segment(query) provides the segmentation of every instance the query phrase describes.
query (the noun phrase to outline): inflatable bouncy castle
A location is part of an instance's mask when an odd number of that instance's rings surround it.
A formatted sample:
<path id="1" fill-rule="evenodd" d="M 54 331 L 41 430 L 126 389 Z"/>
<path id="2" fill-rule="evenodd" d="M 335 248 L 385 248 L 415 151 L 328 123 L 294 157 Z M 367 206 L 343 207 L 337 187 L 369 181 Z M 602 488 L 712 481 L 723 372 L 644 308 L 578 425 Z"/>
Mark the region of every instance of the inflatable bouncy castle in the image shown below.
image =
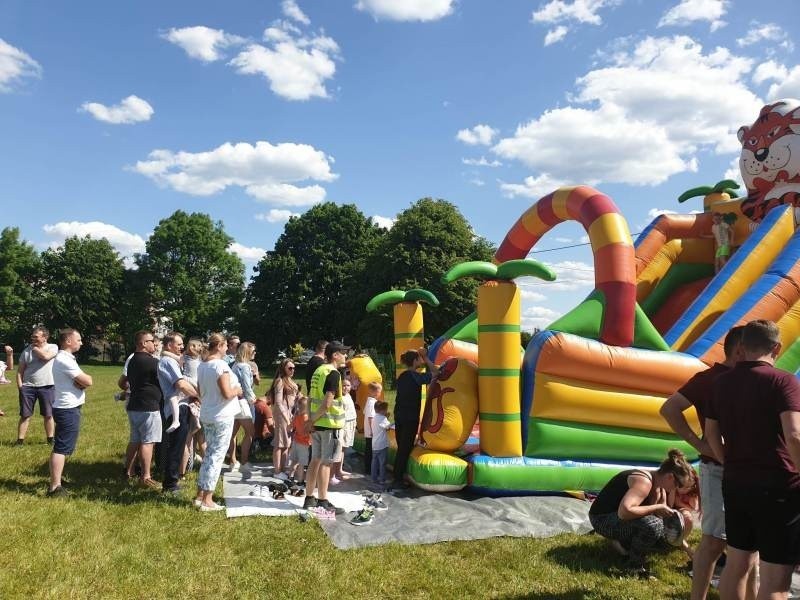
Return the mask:
<path id="1" fill-rule="evenodd" d="M 441 371 L 430 387 L 422 421 L 421 446 L 414 449 L 407 472 L 417 486 L 436 491 L 468 489 L 493 496 L 599 490 L 613 474 L 631 465 L 655 466 L 672 446 L 681 448 L 688 456 L 696 456 L 694 449 L 676 438 L 658 412 L 664 400 L 695 373 L 723 358 L 722 342 L 729 328 L 759 318 L 778 322 L 784 347 L 776 366 L 796 373 L 800 367 L 800 233 L 796 233 L 796 211 L 800 205 L 800 100 L 785 100 L 766 105 L 752 125 L 738 130 L 742 147 L 740 166 L 748 196 L 735 198 L 735 182 L 728 181 L 687 194 L 704 196 L 704 213 L 660 215 L 633 241 L 626 221 L 610 198 L 589 186 L 564 187 L 540 199 L 515 222 L 495 254 L 494 262 L 457 265 L 443 277 L 447 283 L 461 277 L 481 277 L 476 311 L 438 338 L 428 352 Z M 584 301 L 535 336 L 524 351 L 519 345 L 520 294 L 513 278 L 527 275 L 552 280 L 553 274 L 543 265 L 524 259 L 542 236 L 563 221 L 578 221 L 588 234 L 594 256 L 595 288 Z M 715 274 L 715 248 L 711 233 L 713 212 L 732 224 L 734 252 L 726 264 Z M 687 415 L 699 433 L 696 415 Z"/>

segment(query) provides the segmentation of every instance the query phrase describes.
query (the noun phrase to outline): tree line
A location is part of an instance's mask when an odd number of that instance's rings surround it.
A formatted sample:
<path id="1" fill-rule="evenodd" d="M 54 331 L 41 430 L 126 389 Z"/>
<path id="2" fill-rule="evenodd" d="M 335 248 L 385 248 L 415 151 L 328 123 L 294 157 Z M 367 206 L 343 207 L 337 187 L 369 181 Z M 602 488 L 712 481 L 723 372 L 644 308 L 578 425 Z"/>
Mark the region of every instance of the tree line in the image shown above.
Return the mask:
<path id="1" fill-rule="evenodd" d="M 177 211 L 159 222 L 146 242 L 144 252 L 135 254 L 128 265 L 106 238 L 68 237 L 61 246 L 39 252 L 20 236 L 19 228 L 7 227 L 0 232 L 0 342 L 20 347 L 27 341 L 32 325 L 43 324 L 52 330 L 74 326 L 94 341 L 108 341 L 120 356 L 131 349 L 133 332 L 166 321 L 172 328 L 189 336 L 218 331 L 234 332 L 257 343 L 262 359 L 271 359 L 279 351 L 297 343 L 309 348 L 319 338 L 338 339 L 357 346 L 388 350 L 394 344 L 391 317 L 366 313 L 365 306 L 373 295 L 391 289 L 425 288 L 437 295 L 441 306 L 425 308 L 426 337 L 433 338 L 474 310 L 476 281 L 467 280 L 444 286 L 440 276 L 457 262 L 491 259 L 495 248 L 486 240 L 478 236 L 453 204 L 440 199 L 422 198 L 398 214 L 392 229 L 382 228 L 353 205 L 319 204 L 297 217 L 290 218 L 272 250 L 264 255 L 247 281 L 243 261 L 229 249 L 233 241 L 220 221 L 213 221 L 208 214 Z"/>

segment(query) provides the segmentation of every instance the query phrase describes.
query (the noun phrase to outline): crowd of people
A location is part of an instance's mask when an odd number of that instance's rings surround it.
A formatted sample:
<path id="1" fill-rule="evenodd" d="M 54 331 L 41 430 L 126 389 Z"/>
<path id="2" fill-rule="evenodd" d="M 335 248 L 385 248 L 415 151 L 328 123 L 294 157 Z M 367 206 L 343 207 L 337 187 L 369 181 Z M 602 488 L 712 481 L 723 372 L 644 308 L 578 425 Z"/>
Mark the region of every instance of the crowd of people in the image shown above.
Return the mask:
<path id="1" fill-rule="evenodd" d="M 351 380 L 344 368 L 349 348 L 338 342 L 319 342 L 307 365 L 306 394 L 295 378 L 294 360 L 283 358 L 265 395 L 255 392 L 260 380 L 254 344 L 214 332 L 205 340 L 191 338 L 185 346 L 182 334 L 170 331 L 160 340 L 149 330 L 135 334 L 135 351 L 128 357 L 118 382 L 128 418 L 129 436 L 123 476 L 142 486 L 175 495 L 192 464 L 200 464 L 194 503 L 202 513 L 221 510 L 213 496 L 227 456 L 229 469 L 250 478 L 252 451 L 271 445 L 274 475 L 301 490 L 305 508 L 318 507 L 341 513 L 328 499 L 328 489 L 350 475 L 343 468 L 344 449 L 353 445 L 357 411 L 350 392 L 354 385 L 367 385 L 368 395 L 364 407 L 364 470 L 377 485 L 402 489 L 408 460 L 418 434 L 422 389 L 438 372 L 424 349 L 408 351 L 399 357 L 406 369 L 397 379 L 394 424 L 390 422 L 380 383 Z M 614 549 L 627 557 L 630 573 L 649 577 L 646 557 L 662 539 L 684 548 L 692 558 L 692 599 L 705 599 L 718 560 L 728 551 L 719 586 L 722 598 L 786 598 L 794 569 L 800 561 L 800 385 L 796 376 L 773 367 L 781 350 L 780 333 L 774 322 L 758 320 L 730 330 L 724 341 L 725 360 L 695 375 L 665 401 L 660 412 L 675 433 L 700 453 L 699 476 L 680 450 L 673 449 L 657 470 L 629 468 L 610 479 L 592 504 L 588 518 L 597 533 L 609 539 Z M 49 342 L 49 331 L 37 326 L 19 357 L 16 374 L 20 411 L 16 444 L 23 446 L 37 402 L 47 438 L 51 446 L 49 496 L 69 495 L 61 483 L 64 465 L 77 443 L 86 391 L 93 379 L 79 368 L 74 356 L 83 343 L 80 332 L 70 328 L 59 333 L 57 345 Z M 388 429 L 394 428 L 397 445 L 393 482 L 387 481 Z M 702 534 L 696 552 L 690 549 L 685 539 L 700 515 Z M 703 435 L 697 435 L 688 422 L 685 410 L 695 408 Z M 152 474 L 156 454 L 162 475 L 160 484 Z M 7 346 L 5 366 L 13 366 L 13 350 Z"/>

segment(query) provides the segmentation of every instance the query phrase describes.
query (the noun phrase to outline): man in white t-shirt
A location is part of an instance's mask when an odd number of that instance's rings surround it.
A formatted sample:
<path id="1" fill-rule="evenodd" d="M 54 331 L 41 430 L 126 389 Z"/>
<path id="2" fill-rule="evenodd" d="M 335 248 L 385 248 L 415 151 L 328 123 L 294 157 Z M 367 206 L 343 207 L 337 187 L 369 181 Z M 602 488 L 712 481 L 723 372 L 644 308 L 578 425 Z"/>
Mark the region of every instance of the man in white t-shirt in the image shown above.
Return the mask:
<path id="1" fill-rule="evenodd" d="M 81 408 L 85 401 L 85 389 L 92 385 L 92 378 L 81 370 L 73 356 L 82 346 L 81 334 L 73 329 L 66 329 L 59 334 L 59 345 L 60 349 L 53 362 L 52 373 L 55 391 L 52 407 L 55 426 L 54 444 L 49 463 L 50 475 L 50 483 L 47 495 L 51 497 L 68 495 L 61 482 L 66 457 L 74 452 L 79 434 L 81 417 Z"/>
<path id="2" fill-rule="evenodd" d="M 22 445 L 26 437 L 30 421 L 33 414 L 35 403 L 39 401 L 39 411 L 44 420 L 44 426 L 48 443 L 52 443 L 54 426 L 51 408 L 52 404 L 54 391 L 52 371 L 53 360 L 58 352 L 58 346 L 47 342 L 50 332 L 42 326 L 37 326 L 33 330 L 30 338 L 31 342 L 20 354 L 16 379 L 19 392 L 20 419 L 18 426 L 17 445 Z"/>

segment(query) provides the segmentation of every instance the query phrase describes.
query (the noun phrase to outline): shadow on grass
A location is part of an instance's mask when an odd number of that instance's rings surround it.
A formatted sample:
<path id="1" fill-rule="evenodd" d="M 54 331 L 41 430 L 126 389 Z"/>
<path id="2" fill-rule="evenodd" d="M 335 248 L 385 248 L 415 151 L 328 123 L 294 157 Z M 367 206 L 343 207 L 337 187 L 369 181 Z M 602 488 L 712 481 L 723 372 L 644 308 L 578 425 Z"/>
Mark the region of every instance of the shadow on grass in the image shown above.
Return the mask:
<path id="1" fill-rule="evenodd" d="M 574 571 L 585 572 L 592 572 L 605 574 L 619 570 L 623 565 L 625 559 L 616 553 L 604 538 L 595 534 L 585 534 L 594 542 L 589 544 L 579 544 L 554 547 L 546 551 L 545 556 L 560 565 Z"/>
<path id="2" fill-rule="evenodd" d="M 559 593 L 547 592 L 531 592 L 526 594 L 509 596 L 498 596 L 503 600 L 585 600 L 587 597 L 587 591 L 582 588 Z M 593 593 L 589 596 L 594 600 L 618 600 L 618 595 L 608 595 L 604 594 L 598 595 Z"/>
<path id="3" fill-rule="evenodd" d="M 130 505 L 142 503 L 151 503 L 156 499 L 162 504 L 187 507 L 187 498 L 165 494 L 159 491 L 144 489 L 133 483 L 128 483 L 124 477 L 121 462 L 84 462 L 79 460 L 71 461 L 67 459 L 64 474 L 65 486 L 73 497 L 122 505 Z M 28 494 L 45 498 L 49 476 L 48 464 L 44 463 L 31 470 L 28 474 L 40 478 L 42 482 L 24 483 L 14 479 L 0 478 L 0 490 Z"/>

